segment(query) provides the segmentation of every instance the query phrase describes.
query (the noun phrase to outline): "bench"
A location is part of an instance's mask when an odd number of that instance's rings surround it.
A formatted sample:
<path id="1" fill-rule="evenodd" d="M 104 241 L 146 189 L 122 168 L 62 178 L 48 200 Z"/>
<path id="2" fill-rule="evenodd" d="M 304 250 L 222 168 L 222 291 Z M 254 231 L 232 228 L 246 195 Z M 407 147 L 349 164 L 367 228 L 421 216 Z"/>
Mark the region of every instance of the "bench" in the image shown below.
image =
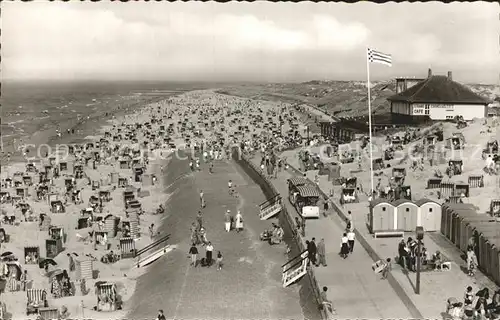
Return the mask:
<path id="1" fill-rule="evenodd" d="M 387 230 L 385 231 L 375 231 L 373 234 L 374 238 L 378 238 L 395 237 L 399 237 L 403 238 L 404 236 L 404 231 L 398 230 Z"/>

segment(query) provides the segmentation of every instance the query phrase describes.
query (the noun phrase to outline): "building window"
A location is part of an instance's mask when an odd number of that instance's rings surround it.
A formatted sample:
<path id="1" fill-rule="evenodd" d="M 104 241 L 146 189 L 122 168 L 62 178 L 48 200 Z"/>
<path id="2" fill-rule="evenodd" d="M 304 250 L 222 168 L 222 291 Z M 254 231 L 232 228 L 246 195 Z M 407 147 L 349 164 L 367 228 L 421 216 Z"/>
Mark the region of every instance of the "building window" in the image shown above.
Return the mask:
<path id="1" fill-rule="evenodd" d="M 431 213 L 432 212 L 432 208 L 429 208 L 429 212 Z"/>
<path id="2" fill-rule="evenodd" d="M 382 207 L 382 211 L 386 211 L 386 207 Z"/>
<path id="3" fill-rule="evenodd" d="M 447 114 L 446 119 L 450 119 L 450 120 L 454 118 L 453 116 L 449 115 L 448 116 Z"/>
<path id="4" fill-rule="evenodd" d="M 409 208 L 406 208 L 406 212 L 409 212 L 410 211 Z"/>
<path id="5" fill-rule="evenodd" d="M 430 107 L 427 103 L 424 107 L 424 113 L 425 115 L 429 115 L 430 113 Z"/>

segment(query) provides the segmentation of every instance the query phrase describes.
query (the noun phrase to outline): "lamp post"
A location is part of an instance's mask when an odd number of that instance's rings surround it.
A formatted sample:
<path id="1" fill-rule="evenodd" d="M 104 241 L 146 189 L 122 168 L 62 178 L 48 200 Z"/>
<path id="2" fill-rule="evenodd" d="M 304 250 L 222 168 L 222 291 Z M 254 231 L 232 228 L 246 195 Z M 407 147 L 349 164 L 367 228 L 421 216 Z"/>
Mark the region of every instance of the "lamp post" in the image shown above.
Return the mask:
<path id="1" fill-rule="evenodd" d="M 421 247 L 422 241 L 424 237 L 424 231 L 423 227 L 419 226 L 416 227 L 417 248 L 416 279 L 416 286 L 415 291 L 416 294 L 420 294 L 420 283 L 421 263 Z"/>

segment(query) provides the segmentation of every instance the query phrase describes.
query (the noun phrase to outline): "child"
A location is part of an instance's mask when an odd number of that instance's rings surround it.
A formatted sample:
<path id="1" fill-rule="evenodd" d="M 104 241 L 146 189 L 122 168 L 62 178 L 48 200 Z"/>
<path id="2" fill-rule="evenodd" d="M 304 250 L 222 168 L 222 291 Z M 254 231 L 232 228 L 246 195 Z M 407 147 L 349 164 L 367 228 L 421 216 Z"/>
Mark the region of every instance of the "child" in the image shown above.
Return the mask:
<path id="1" fill-rule="evenodd" d="M 219 250 L 217 255 L 216 262 L 216 266 L 218 271 L 221 270 L 222 270 L 222 263 L 223 257 L 220 251 Z"/>

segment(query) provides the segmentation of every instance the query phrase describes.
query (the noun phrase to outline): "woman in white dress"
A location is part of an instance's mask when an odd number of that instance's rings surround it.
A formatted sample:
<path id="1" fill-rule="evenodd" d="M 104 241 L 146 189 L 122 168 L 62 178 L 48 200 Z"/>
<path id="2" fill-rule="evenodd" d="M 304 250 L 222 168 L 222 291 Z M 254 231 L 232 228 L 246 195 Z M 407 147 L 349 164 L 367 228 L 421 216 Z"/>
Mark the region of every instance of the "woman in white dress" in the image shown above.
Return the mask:
<path id="1" fill-rule="evenodd" d="M 235 217 L 235 223 L 236 231 L 239 232 L 243 229 L 243 219 L 240 211 L 238 211 Z"/>

